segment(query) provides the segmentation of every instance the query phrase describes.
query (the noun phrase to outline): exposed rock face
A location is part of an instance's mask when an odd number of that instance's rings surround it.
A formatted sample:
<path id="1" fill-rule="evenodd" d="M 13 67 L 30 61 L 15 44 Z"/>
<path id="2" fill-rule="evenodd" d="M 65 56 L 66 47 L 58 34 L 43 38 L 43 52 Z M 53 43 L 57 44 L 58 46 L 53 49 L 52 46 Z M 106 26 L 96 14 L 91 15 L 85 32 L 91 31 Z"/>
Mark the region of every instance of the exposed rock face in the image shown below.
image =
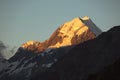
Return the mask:
<path id="1" fill-rule="evenodd" d="M 34 52 L 37 53 L 41 52 L 48 48 L 58 48 L 64 46 L 66 46 L 75 45 L 83 42 L 94 38 L 100 34 L 101 32 L 101 30 L 97 28 L 94 24 L 89 18 L 89 17 L 80 18 L 78 17 L 69 22 L 64 23 L 64 24 L 60 27 L 52 34 L 50 38 L 45 41 L 40 43 L 40 42 L 33 41 L 29 41 L 23 44 L 22 47 L 23 48 Z M 94 32 L 95 31 L 96 31 L 97 29 L 98 33 Z M 92 28 L 93 27 L 95 28 Z"/>

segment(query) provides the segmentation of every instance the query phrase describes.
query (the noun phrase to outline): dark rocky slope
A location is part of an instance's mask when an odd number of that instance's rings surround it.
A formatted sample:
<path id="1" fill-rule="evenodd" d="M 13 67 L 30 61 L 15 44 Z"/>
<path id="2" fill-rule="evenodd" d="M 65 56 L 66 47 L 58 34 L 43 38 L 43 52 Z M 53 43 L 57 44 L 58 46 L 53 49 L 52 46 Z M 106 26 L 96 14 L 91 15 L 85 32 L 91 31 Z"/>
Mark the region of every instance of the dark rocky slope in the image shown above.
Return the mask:
<path id="1" fill-rule="evenodd" d="M 87 41 L 87 42 L 80 44 L 76 46 L 71 50 L 70 51 L 66 56 L 54 65 L 48 69 L 47 70 L 47 71 L 42 74 L 39 74 L 39 72 L 36 74 L 32 76 L 32 80 L 119 80 L 120 78 L 120 70 L 119 66 L 120 60 L 120 42 L 119 44 L 120 38 L 120 26 L 116 26 L 108 31 L 103 33 L 95 39 Z"/>

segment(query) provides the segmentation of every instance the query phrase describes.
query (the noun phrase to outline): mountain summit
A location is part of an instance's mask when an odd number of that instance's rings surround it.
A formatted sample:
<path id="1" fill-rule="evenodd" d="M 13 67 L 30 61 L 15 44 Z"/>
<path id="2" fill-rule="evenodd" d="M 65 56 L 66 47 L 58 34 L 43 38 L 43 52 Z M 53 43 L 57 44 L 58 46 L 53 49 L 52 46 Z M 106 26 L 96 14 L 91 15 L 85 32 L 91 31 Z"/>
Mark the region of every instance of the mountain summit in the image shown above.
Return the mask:
<path id="1" fill-rule="evenodd" d="M 24 49 L 28 49 L 26 50 L 34 51 L 36 53 L 41 52 L 48 48 L 58 48 L 64 46 L 66 46 L 75 45 L 83 42 L 94 38 L 99 35 L 102 31 L 98 28 L 96 26 L 89 17 L 86 16 L 82 18 L 77 17 L 70 21 L 65 23 L 56 30 L 50 37 L 50 38 L 43 42 L 33 41 L 29 41 L 25 43 L 21 46 Z"/>

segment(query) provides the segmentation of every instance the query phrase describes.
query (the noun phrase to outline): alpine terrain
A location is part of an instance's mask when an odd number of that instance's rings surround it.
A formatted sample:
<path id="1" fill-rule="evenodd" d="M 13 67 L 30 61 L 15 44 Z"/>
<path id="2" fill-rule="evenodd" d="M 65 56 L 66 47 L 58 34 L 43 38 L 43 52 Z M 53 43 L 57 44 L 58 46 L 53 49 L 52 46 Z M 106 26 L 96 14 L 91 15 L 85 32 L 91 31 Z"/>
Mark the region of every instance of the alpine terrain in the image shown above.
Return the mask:
<path id="1" fill-rule="evenodd" d="M 112 28 L 108 31 L 102 33 L 102 31 L 97 27 L 96 26 L 89 17 L 80 18 L 78 17 L 66 23 L 65 23 L 56 30 L 48 39 L 43 42 L 35 41 L 29 41 L 21 45 L 21 46 L 16 53 L 16 54 L 9 59 L 5 61 L 4 59 L 5 63 L 0 71 L 0 80 L 120 80 L 119 73 L 120 71 L 119 66 L 120 68 L 119 62 L 120 64 L 120 48 L 119 50 L 120 44 L 119 45 L 120 37 L 120 26 L 116 26 Z M 3 58 L 0 63 L 2 62 Z"/>

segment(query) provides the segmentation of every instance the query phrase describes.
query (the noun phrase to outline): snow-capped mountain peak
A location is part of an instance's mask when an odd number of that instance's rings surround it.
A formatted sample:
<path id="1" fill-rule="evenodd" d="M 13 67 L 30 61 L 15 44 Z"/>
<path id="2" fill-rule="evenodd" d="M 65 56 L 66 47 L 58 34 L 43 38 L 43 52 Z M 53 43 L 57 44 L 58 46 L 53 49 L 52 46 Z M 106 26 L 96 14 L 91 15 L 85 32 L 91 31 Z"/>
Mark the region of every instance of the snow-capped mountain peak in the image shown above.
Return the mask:
<path id="1" fill-rule="evenodd" d="M 86 16 L 82 18 L 78 17 L 75 18 L 70 21 L 67 22 L 62 25 L 63 26 L 58 27 L 58 28 L 50 37 L 50 38 L 43 42 L 29 41 L 23 44 L 22 47 L 22 48 L 36 52 L 41 52 L 48 48 L 57 48 L 65 46 L 75 45 L 83 42 L 94 38 L 100 34 L 101 32 L 94 24 L 89 17 Z"/>

